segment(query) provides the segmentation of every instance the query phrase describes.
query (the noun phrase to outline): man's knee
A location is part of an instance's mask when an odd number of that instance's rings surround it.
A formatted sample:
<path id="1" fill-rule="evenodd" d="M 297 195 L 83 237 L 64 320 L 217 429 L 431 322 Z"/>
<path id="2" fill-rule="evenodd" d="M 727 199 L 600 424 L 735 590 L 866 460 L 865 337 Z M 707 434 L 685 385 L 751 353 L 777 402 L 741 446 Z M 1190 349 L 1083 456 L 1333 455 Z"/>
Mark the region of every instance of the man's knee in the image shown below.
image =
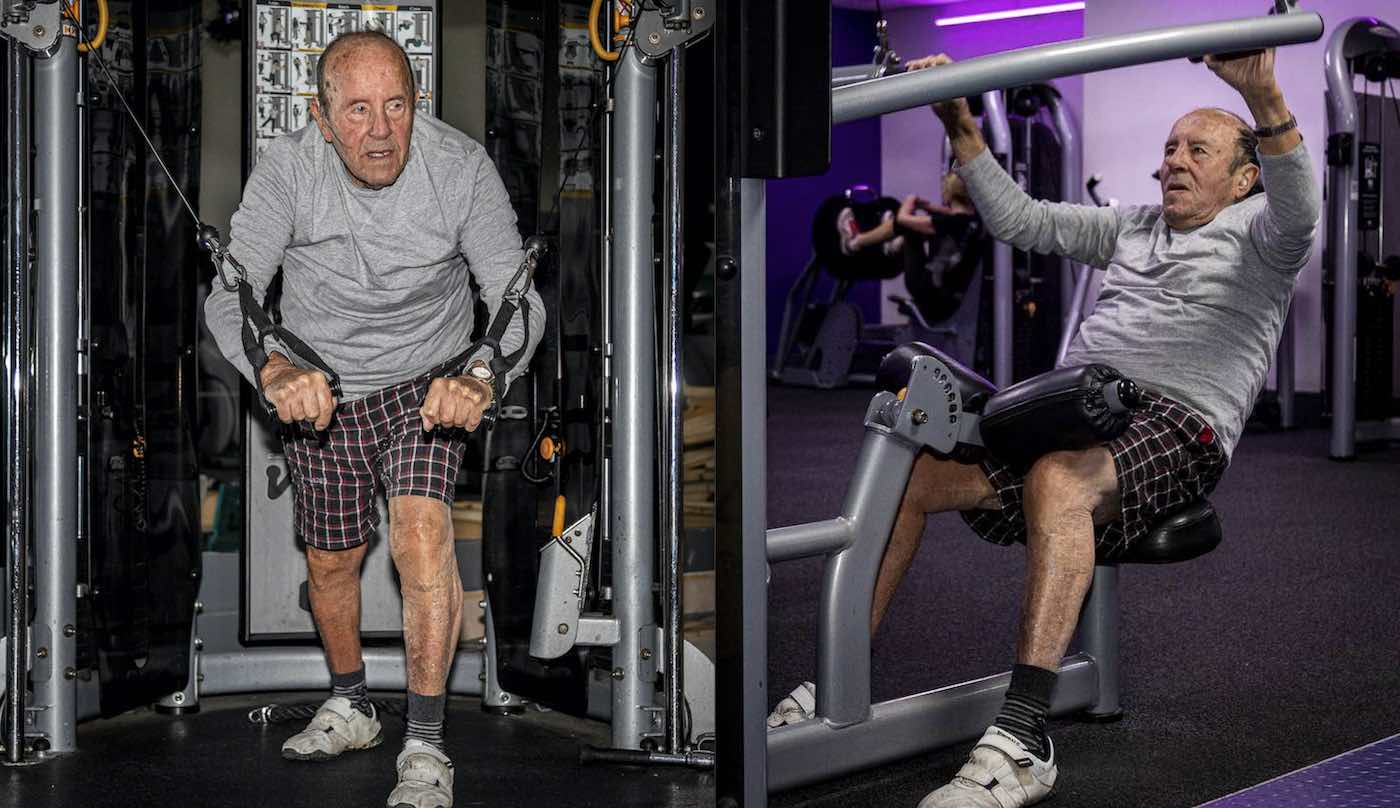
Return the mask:
<path id="1" fill-rule="evenodd" d="M 392 557 L 405 593 L 435 589 L 455 579 L 455 550 L 449 530 L 450 520 L 446 504 L 434 499 L 419 497 L 396 497 L 390 504 L 390 547 Z"/>
<path id="2" fill-rule="evenodd" d="M 323 550 L 307 545 L 306 552 L 308 571 L 308 579 L 313 587 L 336 581 L 343 578 L 358 576 L 367 546 L 362 545 L 342 550 Z"/>
<path id="3" fill-rule="evenodd" d="M 1098 520 L 1117 508 L 1118 492 L 1116 472 L 1112 455 L 1103 446 L 1086 450 L 1054 452 L 1044 455 L 1034 463 L 1025 478 L 1025 494 L 1028 513 L 1047 511 L 1061 512 L 1072 511 L 1090 512 Z"/>

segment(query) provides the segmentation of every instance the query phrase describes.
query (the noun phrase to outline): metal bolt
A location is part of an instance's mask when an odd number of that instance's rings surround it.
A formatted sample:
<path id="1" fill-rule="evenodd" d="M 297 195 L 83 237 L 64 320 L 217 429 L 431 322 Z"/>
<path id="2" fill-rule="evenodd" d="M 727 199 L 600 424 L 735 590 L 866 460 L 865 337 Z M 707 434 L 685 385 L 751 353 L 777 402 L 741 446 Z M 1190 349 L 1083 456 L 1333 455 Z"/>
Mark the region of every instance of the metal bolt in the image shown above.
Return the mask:
<path id="1" fill-rule="evenodd" d="M 196 678 L 196 682 L 203 683 L 205 680 L 205 674 L 199 673 Z"/>
<path id="2" fill-rule="evenodd" d="M 619 667 L 612 670 L 611 677 L 615 680 L 620 681 L 624 678 L 625 674 L 623 668 Z"/>
<path id="3" fill-rule="evenodd" d="M 197 579 L 199 576 L 199 570 L 191 570 L 190 575 L 191 579 Z"/>
<path id="4" fill-rule="evenodd" d="M 484 610 L 487 606 L 487 601 L 483 600 L 478 602 L 478 607 Z"/>
<path id="5" fill-rule="evenodd" d="M 486 681 L 486 677 L 487 679 L 486 673 L 483 672 L 478 675 L 478 679 L 483 682 Z"/>
<path id="6" fill-rule="evenodd" d="M 196 650 L 202 650 L 204 647 L 204 642 L 201 637 L 194 640 L 194 646 Z"/>
<path id="7" fill-rule="evenodd" d="M 194 605 L 194 614 L 201 614 L 204 610 L 204 604 L 200 601 L 196 601 Z"/>
<path id="8" fill-rule="evenodd" d="M 510 695 L 504 692 L 500 694 L 499 699 L 502 704 L 510 702 Z"/>
<path id="9" fill-rule="evenodd" d="M 928 413 L 922 409 L 915 409 L 911 414 L 911 421 L 916 425 L 922 425 L 928 422 Z"/>
<path id="10" fill-rule="evenodd" d="M 564 623 L 560 623 L 557 628 L 558 634 L 565 635 L 569 633 L 569 628 L 568 624 Z"/>
<path id="11" fill-rule="evenodd" d="M 76 670 L 71 667 L 67 667 L 64 672 L 64 678 L 67 680 L 72 680 L 76 679 L 77 675 Z"/>
<path id="12" fill-rule="evenodd" d="M 643 648 L 640 655 L 643 660 L 647 660 L 651 659 L 652 655 L 651 649 L 647 648 Z"/>
<path id="13" fill-rule="evenodd" d="M 74 637 L 76 634 L 76 628 L 73 624 L 68 624 L 64 626 L 63 633 L 65 637 Z"/>
<path id="14" fill-rule="evenodd" d="M 33 33 L 36 38 L 43 38 L 47 32 L 45 27 L 41 25 L 36 25 L 33 29 Z"/>
<path id="15" fill-rule="evenodd" d="M 44 659 L 48 657 L 49 651 L 47 647 L 41 647 L 36 650 L 36 657 L 40 659 Z"/>
<path id="16" fill-rule="evenodd" d="M 765 131 L 760 127 L 754 127 L 751 134 L 753 139 L 757 141 L 762 141 L 765 136 Z"/>
<path id="17" fill-rule="evenodd" d="M 697 7 L 693 9 L 692 15 L 695 20 L 701 20 L 705 17 L 706 13 L 705 9 L 702 7 Z"/>
<path id="18" fill-rule="evenodd" d="M 173 695 L 173 699 L 174 703 L 178 704 L 182 704 L 185 699 L 183 692 L 178 692 Z"/>
<path id="19" fill-rule="evenodd" d="M 659 32 L 652 32 L 648 37 L 648 42 L 652 45 L 656 45 L 660 44 L 662 38 Z"/>

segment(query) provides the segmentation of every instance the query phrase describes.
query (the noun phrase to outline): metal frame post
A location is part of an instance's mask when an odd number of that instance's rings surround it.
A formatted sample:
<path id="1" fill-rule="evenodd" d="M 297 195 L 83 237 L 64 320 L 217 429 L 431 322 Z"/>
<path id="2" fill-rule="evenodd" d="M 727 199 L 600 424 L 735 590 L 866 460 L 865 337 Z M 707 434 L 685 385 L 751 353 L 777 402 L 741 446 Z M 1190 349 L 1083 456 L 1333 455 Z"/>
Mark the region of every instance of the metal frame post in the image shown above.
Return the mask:
<path id="1" fill-rule="evenodd" d="M 1014 308 L 1014 259 L 1012 245 L 996 240 L 993 245 L 993 382 L 999 387 L 1009 386 L 1013 380 Z M 1003 94 L 998 90 L 983 92 L 984 117 L 989 135 L 989 147 L 1009 173 L 1012 143 Z"/>
<path id="2" fill-rule="evenodd" d="M 655 475 L 656 395 L 654 257 L 652 226 L 657 81 L 655 68 L 642 62 L 639 51 L 632 47 L 616 63 L 612 192 L 613 274 L 614 398 L 614 451 L 611 472 L 613 601 L 621 635 L 613 653 L 612 742 L 615 749 L 639 749 L 644 738 L 657 735 L 652 691 L 655 677 L 656 628 L 652 586 L 655 579 Z"/>
<path id="3" fill-rule="evenodd" d="M 683 637 L 682 568 L 684 563 L 682 509 L 683 410 L 682 323 L 683 264 L 685 45 L 672 48 L 666 70 L 664 133 L 665 186 L 663 203 L 664 261 L 661 282 L 662 303 L 659 354 L 664 376 L 660 390 L 660 500 L 663 616 L 665 665 L 666 751 L 677 754 L 683 751 Z"/>
<path id="4" fill-rule="evenodd" d="M 1329 251 L 1334 267 L 1333 310 L 1330 326 L 1332 339 L 1330 375 L 1331 421 L 1329 457 L 1339 460 L 1354 458 L 1357 426 L 1355 411 L 1355 347 L 1357 300 L 1357 253 L 1358 231 L 1356 190 L 1359 173 L 1359 150 L 1356 143 L 1358 112 L 1350 59 L 1358 53 L 1379 48 L 1396 48 L 1394 41 L 1400 34 L 1395 28 L 1375 18 L 1357 17 L 1346 20 L 1336 28 L 1328 41 L 1324 61 L 1329 104 L 1329 154 L 1334 137 L 1351 142 L 1344 160 L 1329 159 L 1328 202 L 1331 222 Z"/>
<path id="5" fill-rule="evenodd" d="M 28 717 L 27 690 L 29 653 L 28 546 L 30 530 L 29 490 L 30 412 L 29 408 L 31 320 L 29 251 L 30 171 L 30 52 L 12 40 L 6 44 L 8 59 L 8 187 L 6 303 L 4 359 L 7 383 L 5 453 L 9 515 L 6 536 L 7 603 L 6 694 L 3 731 L 7 763 L 23 762 L 26 723 Z"/>
<path id="6" fill-rule="evenodd" d="M 1094 660 L 1097 677 L 1097 697 L 1085 711 L 1091 718 L 1112 719 L 1121 715 L 1119 662 L 1120 640 L 1119 583 L 1119 565 L 1110 563 L 1096 564 L 1092 584 L 1081 611 L 1078 627 L 1080 651 Z"/>
<path id="7" fill-rule="evenodd" d="M 1047 101 L 1061 149 L 1061 170 L 1060 179 L 1062 200 L 1067 203 L 1082 204 L 1083 187 L 1081 143 L 1077 127 L 1064 102 L 1057 92 L 1047 93 Z M 1063 258 L 1061 283 L 1062 325 L 1061 339 L 1056 353 L 1056 365 L 1062 362 L 1082 318 L 1084 288 L 1092 274 L 1091 267 L 1076 264 L 1070 258 Z"/>
<path id="8" fill-rule="evenodd" d="M 35 148 L 34 184 L 36 216 L 35 275 L 36 365 L 33 522 L 36 605 L 34 632 L 47 641 L 47 663 L 34 679 L 35 729 L 47 739 L 49 754 L 76 750 L 76 710 L 73 674 L 76 654 L 77 400 L 77 297 L 79 200 L 77 168 L 80 152 L 76 98 L 79 66 L 74 39 L 65 36 L 57 53 L 34 64 Z"/>

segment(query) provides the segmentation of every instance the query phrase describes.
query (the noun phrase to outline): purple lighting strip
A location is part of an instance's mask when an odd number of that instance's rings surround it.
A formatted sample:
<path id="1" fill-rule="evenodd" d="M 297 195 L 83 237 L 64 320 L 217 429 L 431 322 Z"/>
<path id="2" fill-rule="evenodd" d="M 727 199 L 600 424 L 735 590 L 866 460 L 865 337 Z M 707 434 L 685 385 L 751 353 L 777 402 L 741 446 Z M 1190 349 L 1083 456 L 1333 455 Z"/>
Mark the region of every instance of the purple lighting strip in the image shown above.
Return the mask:
<path id="1" fill-rule="evenodd" d="M 1085 7 L 1085 2 L 1081 1 L 1077 2 L 1067 2 L 1048 5 L 973 14 L 935 19 L 935 25 L 940 27 L 1034 16 L 1073 11 L 1082 11 Z"/>

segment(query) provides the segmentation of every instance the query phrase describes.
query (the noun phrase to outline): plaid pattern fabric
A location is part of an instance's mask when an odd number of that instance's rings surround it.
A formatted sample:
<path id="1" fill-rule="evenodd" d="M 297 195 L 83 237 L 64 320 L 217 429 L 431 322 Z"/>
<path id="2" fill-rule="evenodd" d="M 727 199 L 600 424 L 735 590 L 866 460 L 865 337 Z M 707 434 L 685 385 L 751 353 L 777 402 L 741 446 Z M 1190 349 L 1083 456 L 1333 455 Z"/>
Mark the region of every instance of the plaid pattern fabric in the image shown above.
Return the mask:
<path id="1" fill-rule="evenodd" d="M 1120 555 L 1145 536 L 1157 518 L 1172 508 L 1208 496 L 1220 479 L 1229 462 L 1210 427 L 1198 413 L 1175 401 L 1145 390 L 1142 405 L 1124 433 L 1106 445 L 1114 460 L 1121 497 L 1121 515 L 1118 520 L 1095 528 L 1097 557 L 1108 560 Z M 981 537 L 993 543 L 1005 545 L 1026 540 L 1023 475 L 988 456 L 980 465 L 1001 500 L 1001 510 L 965 510 L 963 518 Z"/>
<path id="2" fill-rule="evenodd" d="M 466 432 L 461 429 L 423 433 L 419 411 L 430 382 L 420 379 L 385 388 L 358 400 L 340 404 L 328 430 L 320 434 L 298 424 L 282 428 L 282 439 L 292 481 L 295 534 L 309 546 L 324 550 L 350 549 L 367 542 L 374 533 L 380 520 L 375 498 L 380 489 L 388 497 L 411 495 L 432 497 L 450 504 L 454 499 L 455 480 L 465 452 Z"/>

